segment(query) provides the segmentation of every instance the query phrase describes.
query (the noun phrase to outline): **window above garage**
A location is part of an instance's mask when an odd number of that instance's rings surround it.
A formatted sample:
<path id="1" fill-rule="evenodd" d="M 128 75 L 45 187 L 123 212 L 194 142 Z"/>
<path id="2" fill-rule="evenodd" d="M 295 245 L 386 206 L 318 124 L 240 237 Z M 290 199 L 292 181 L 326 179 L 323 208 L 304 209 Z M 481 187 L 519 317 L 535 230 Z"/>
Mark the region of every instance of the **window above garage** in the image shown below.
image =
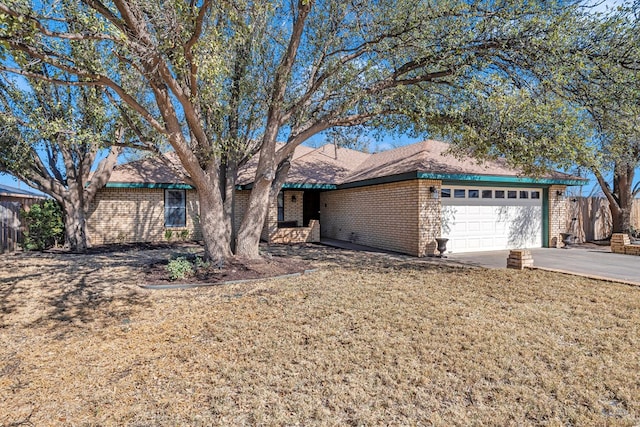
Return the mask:
<path id="1" fill-rule="evenodd" d="M 480 187 L 452 185 L 444 185 L 441 189 L 442 205 L 486 205 L 484 206 L 496 205 L 500 206 L 507 205 L 540 205 L 542 201 L 542 196 L 543 190 L 539 188 Z"/>
<path id="2" fill-rule="evenodd" d="M 451 188 L 443 187 L 441 190 L 441 197 L 447 199 L 451 198 L 460 199 L 505 199 L 532 199 L 536 200 L 541 198 L 541 189 L 510 190 L 498 189 L 464 188 Z"/>

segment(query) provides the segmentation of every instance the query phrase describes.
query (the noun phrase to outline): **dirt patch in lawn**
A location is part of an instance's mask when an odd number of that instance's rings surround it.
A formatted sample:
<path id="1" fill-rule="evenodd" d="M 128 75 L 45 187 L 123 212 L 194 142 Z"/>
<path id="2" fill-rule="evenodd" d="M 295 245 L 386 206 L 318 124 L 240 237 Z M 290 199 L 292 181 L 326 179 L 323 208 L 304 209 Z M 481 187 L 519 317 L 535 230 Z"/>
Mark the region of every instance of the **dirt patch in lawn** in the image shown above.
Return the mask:
<path id="1" fill-rule="evenodd" d="M 142 290 L 147 265 L 199 248 L 181 247 L 90 255 L 30 254 L 3 256 L 0 262 L 0 425 L 498 425 L 638 425 L 640 421 L 640 289 L 542 271 L 516 271 L 461 268 L 446 260 L 418 259 L 396 255 L 361 253 L 311 246 L 268 248 L 273 257 L 286 256 L 319 266 L 315 273 L 282 279 L 186 289 Z"/>

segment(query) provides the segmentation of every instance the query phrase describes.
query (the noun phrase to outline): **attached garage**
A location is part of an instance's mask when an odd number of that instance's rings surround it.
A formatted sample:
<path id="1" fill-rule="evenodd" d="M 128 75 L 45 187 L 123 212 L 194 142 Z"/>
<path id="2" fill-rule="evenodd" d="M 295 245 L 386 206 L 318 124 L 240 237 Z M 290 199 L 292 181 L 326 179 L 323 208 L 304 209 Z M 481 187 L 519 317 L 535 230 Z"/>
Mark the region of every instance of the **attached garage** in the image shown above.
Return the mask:
<path id="1" fill-rule="evenodd" d="M 450 186 L 443 184 L 441 189 L 442 209 L 441 235 L 450 240 L 446 243 L 448 251 L 453 253 L 498 250 L 514 248 L 534 248 L 543 246 L 543 189 L 537 188 Z"/>

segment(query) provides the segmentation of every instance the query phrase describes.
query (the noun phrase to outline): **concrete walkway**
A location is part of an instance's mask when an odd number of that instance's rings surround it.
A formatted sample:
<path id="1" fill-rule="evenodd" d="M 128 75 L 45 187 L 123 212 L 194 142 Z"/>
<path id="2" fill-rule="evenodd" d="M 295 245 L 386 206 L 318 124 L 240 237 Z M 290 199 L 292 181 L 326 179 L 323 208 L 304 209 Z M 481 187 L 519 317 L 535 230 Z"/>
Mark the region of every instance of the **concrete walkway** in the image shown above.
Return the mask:
<path id="1" fill-rule="evenodd" d="M 640 257 L 636 256 L 616 254 L 611 253 L 608 247 L 588 246 L 583 247 L 578 246 L 567 249 L 545 248 L 530 249 L 534 262 L 534 267 L 549 270 L 607 280 L 619 281 L 640 286 Z M 455 254 L 448 255 L 449 259 L 472 265 L 494 268 L 506 268 L 506 260 L 510 251 L 498 251 Z"/>

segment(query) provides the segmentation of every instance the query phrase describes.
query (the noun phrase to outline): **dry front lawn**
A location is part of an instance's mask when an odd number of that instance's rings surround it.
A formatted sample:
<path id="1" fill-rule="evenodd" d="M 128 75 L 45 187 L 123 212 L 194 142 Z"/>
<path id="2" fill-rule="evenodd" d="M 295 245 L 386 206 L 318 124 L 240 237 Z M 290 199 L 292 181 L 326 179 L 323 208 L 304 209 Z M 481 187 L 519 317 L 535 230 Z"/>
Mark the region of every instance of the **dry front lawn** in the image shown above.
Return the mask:
<path id="1" fill-rule="evenodd" d="M 89 256 L 41 254 L 0 257 L 0 425 L 439 425 L 640 425 L 640 288 L 536 271 L 515 271 L 462 268 L 436 260 L 419 260 L 312 247 L 277 249 L 309 260 L 318 270 L 310 274 L 293 278 L 181 290 L 147 290 L 139 287 L 145 265 L 167 257 L 169 249 L 122 252 Z"/>

